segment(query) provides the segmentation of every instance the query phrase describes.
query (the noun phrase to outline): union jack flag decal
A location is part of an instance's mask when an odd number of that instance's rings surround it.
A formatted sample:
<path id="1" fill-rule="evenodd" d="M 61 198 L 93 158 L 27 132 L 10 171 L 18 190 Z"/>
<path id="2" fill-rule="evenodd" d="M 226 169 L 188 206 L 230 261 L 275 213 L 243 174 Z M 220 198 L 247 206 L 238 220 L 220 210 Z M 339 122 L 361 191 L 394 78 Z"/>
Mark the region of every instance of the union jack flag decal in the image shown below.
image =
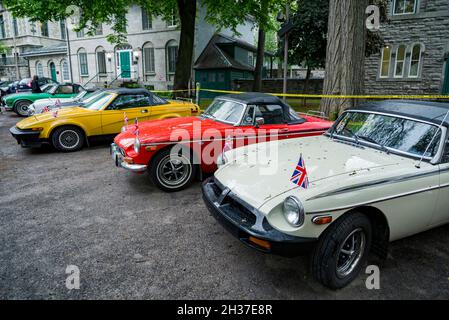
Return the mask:
<path id="1" fill-rule="evenodd" d="M 290 180 L 295 184 L 300 187 L 306 189 L 309 187 L 309 182 L 307 174 L 307 172 L 304 160 L 301 153 L 299 161 L 296 167 Z"/>

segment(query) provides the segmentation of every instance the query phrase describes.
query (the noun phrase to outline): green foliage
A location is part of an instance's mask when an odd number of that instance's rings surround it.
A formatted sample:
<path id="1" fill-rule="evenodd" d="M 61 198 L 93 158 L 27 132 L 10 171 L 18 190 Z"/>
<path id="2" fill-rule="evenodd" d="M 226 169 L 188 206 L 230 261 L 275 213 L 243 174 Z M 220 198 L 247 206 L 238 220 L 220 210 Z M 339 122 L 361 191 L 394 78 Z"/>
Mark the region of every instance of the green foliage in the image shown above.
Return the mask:
<path id="1" fill-rule="evenodd" d="M 297 9 L 292 18 L 294 26 L 293 30 L 289 35 L 290 47 L 289 54 L 289 58 L 292 63 L 306 66 L 312 69 L 325 67 L 327 36 L 329 4 L 329 0 L 316 0 L 312 1 L 304 0 L 297 0 Z"/>

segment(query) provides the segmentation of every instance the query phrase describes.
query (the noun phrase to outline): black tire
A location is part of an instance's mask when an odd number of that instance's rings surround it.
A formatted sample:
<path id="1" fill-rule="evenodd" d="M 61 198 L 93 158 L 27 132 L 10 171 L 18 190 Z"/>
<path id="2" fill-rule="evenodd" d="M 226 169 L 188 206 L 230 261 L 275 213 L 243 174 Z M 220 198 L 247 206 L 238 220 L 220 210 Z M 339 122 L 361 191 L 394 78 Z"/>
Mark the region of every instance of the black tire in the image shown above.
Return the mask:
<path id="1" fill-rule="evenodd" d="M 192 162 L 193 157 L 191 153 L 184 148 L 184 152 L 178 152 L 172 155 L 172 148 L 166 148 L 155 155 L 151 161 L 149 168 L 149 176 L 152 183 L 160 189 L 167 192 L 176 192 L 184 189 L 191 185 L 197 174 L 198 166 Z"/>
<path id="2" fill-rule="evenodd" d="M 31 104 L 31 102 L 30 101 L 22 100 L 16 102 L 13 108 L 13 111 L 18 115 L 22 117 L 27 117 L 28 115 L 28 108 Z"/>
<path id="3" fill-rule="evenodd" d="M 74 152 L 80 150 L 84 145 L 85 139 L 85 135 L 83 131 L 79 128 L 74 126 L 63 126 L 56 129 L 52 134 L 51 140 L 54 147 L 58 150 L 64 152 Z"/>
<path id="4" fill-rule="evenodd" d="M 332 289 L 339 289 L 345 287 L 356 278 L 365 264 L 369 254 L 372 236 L 372 227 L 369 219 L 363 214 L 358 212 L 354 212 L 345 215 L 333 223 L 321 236 L 314 250 L 311 262 L 312 273 L 315 279 L 325 286 Z M 356 251 L 353 255 L 346 254 L 347 251 Z M 355 243 L 354 250 L 349 250 L 352 243 Z M 357 251 L 357 242 L 361 249 L 359 254 Z"/>

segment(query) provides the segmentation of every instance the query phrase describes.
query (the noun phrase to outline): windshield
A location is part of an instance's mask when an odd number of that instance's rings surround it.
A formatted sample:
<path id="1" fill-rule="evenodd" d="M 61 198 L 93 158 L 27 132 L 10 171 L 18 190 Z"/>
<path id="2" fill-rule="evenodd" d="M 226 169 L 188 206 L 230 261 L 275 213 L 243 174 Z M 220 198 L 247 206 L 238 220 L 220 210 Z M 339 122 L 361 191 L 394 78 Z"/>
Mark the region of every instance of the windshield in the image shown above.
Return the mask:
<path id="1" fill-rule="evenodd" d="M 347 112 L 333 128 L 332 136 L 343 136 L 364 144 L 369 143 L 385 150 L 397 151 L 419 157 L 423 156 L 429 158 L 433 157 L 437 153 L 442 131 L 435 125 L 424 123 L 418 121 L 391 116 L 377 114 L 357 112 Z"/>
<path id="2" fill-rule="evenodd" d="M 41 89 L 43 92 L 47 92 L 51 94 L 54 94 L 56 91 L 58 86 L 54 84 L 47 84 L 43 86 L 42 85 Z"/>
<path id="3" fill-rule="evenodd" d="M 56 85 L 48 84 L 41 86 L 41 91 L 43 92 L 47 92 L 52 94 L 52 91 L 53 93 L 55 89 L 56 91 Z"/>
<path id="4" fill-rule="evenodd" d="M 109 92 L 101 92 L 101 93 L 88 102 L 84 103 L 84 108 L 92 110 L 99 110 L 114 97 L 114 94 Z"/>
<path id="5" fill-rule="evenodd" d="M 74 99 L 76 100 L 80 100 L 86 95 L 87 91 L 83 90 L 79 90 L 81 91 L 76 95 Z"/>
<path id="6" fill-rule="evenodd" d="M 238 124 L 243 115 L 243 113 L 245 110 L 245 105 L 240 103 L 224 100 L 215 100 L 205 111 L 203 114 L 204 117 L 208 117 L 216 120 L 221 121 L 232 124 Z"/>

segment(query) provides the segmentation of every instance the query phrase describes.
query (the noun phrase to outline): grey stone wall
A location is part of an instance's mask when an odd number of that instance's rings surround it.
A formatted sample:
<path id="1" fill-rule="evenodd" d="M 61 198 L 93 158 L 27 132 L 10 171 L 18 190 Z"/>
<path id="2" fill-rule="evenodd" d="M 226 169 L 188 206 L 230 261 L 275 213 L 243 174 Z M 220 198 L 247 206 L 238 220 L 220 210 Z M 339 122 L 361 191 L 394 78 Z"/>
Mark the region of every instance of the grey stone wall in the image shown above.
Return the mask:
<path id="1" fill-rule="evenodd" d="M 374 55 L 366 59 L 365 70 L 365 91 L 369 94 L 440 94 L 444 80 L 444 70 L 449 50 L 449 0 L 419 0 L 419 6 L 416 14 L 395 16 L 390 15 L 390 22 L 382 26 L 380 32 L 385 41 L 385 45 L 389 45 L 392 49 L 392 56 L 388 78 L 380 78 L 381 53 Z M 413 79 L 408 76 L 412 46 L 416 43 L 420 43 L 423 51 L 421 64 L 418 77 Z M 402 44 L 407 46 L 404 78 L 395 78 L 394 73 L 396 58 L 396 49 Z"/>

